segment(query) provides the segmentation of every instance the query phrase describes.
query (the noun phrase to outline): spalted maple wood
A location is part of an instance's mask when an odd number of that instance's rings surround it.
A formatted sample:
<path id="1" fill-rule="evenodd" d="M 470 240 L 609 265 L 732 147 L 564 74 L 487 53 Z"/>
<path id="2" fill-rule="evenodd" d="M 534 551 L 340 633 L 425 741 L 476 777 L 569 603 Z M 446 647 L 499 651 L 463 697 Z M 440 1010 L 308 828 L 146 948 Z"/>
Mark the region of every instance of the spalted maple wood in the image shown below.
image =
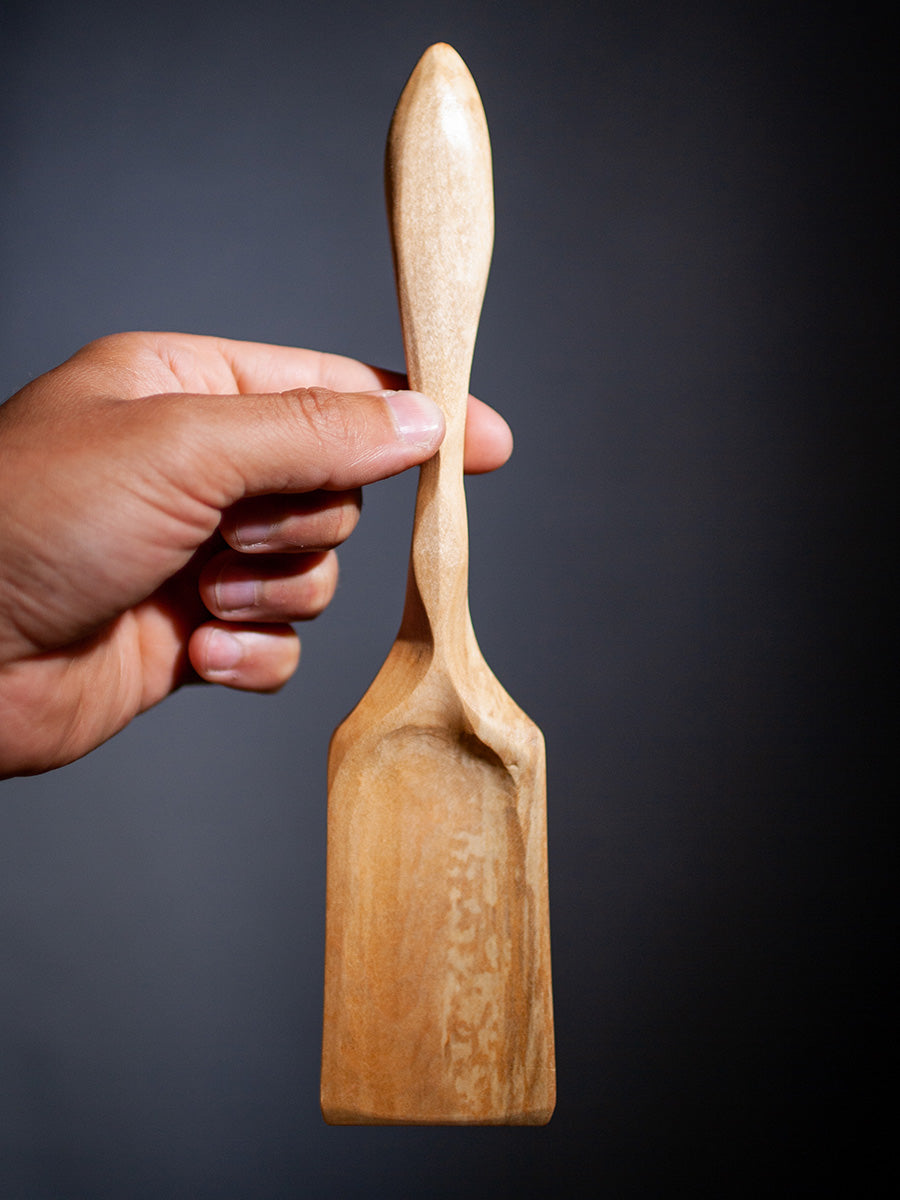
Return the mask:
<path id="1" fill-rule="evenodd" d="M 544 744 L 540 730 L 508 696 L 483 660 L 472 629 L 467 600 L 467 529 L 462 467 L 465 412 L 471 361 L 493 244 L 493 208 L 490 146 L 481 100 L 468 70 L 453 48 L 435 44 L 423 55 L 400 98 L 388 136 L 386 183 L 395 269 L 410 386 L 435 398 L 445 413 L 447 432 L 439 453 L 421 468 L 404 614 L 396 642 L 367 694 L 334 734 L 329 755 L 328 852 L 325 1000 L 321 1101 L 326 1121 L 337 1124 L 544 1124 L 553 1112 L 555 1089 L 547 884 Z"/>

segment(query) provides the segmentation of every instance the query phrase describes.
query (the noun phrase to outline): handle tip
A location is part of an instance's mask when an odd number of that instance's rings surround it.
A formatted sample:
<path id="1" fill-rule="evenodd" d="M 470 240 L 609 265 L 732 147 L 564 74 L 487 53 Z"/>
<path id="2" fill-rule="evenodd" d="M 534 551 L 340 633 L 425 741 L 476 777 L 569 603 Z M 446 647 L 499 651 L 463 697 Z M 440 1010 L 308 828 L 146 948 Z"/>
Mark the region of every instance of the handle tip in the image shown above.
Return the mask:
<path id="1" fill-rule="evenodd" d="M 430 45 L 423 53 L 415 69 L 414 74 L 420 73 L 440 76 L 450 79 L 461 76 L 470 77 L 471 73 L 460 55 L 449 43 L 439 42 Z"/>
<path id="2" fill-rule="evenodd" d="M 447 43 L 443 42 L 438 42 L 430 45 L 422 55 L 422 59 L 431 58 L 437 60 L 456 61 L 454 60 L 462 61 L 461 57 L 455 49 Z"/>

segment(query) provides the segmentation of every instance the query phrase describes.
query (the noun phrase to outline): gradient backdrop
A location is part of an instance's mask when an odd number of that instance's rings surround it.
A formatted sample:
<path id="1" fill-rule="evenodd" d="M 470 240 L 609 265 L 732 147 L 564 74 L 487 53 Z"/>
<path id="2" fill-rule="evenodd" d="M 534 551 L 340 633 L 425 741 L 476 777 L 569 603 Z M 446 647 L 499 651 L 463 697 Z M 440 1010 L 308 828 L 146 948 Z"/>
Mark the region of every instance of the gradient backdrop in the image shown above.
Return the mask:
<path id="1" fill-rule="evenodd" d="M 330 610 L 306 629 L 300 673 L 277 698 L 186 689 L 82 762 L 45 777 L 0 783 L 0 1194 L 5 1200 L 336 1197 L 791 1195 L 869 1162 L 885 1136 L 867 1099 L 886 1068 L 860 1040 L 878 999 L 860 954 L 883 936 L 886 897 L 883 816 L 874 782 L 882 719 L 883 616 L 871 584 L 884 550 L 878 460 L 885 438 L 889 333 L 880 257 L 890 209 L 879 171 L 884 74 L 862 5 L 849 21 L 815 5 L 542 2 L 49 3 L 4 1 L 1 10 L 0 392 L 7 396 L 99 334 L 133 328 L 172 329 L 318 347 L 398 368 L 402 361 L 382 194 L 382 147 L 395 100 L 424 47 L 446 39 L 465 57 L 482 91 L 495 152 L 497 239 L 472 388 L 507 414 L 518 440 L 510 465 L 469 485 L 474 622 L 488 662 L 547 735 L 559 1106 L 547 1130 L 327 1129 L 317 1105 L 324 914 L 325 767 L 328 737 L 377 671 L 400 620 L 414 478 L 369 488 L 363 521 L 342 554 L 342 585 Z"/>

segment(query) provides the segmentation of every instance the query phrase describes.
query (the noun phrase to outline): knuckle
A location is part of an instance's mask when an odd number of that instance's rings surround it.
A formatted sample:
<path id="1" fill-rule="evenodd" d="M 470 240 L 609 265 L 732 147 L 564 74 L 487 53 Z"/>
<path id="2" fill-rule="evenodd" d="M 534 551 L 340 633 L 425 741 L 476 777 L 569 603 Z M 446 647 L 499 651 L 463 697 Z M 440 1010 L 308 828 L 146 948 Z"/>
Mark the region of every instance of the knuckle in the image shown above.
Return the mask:
<path id="1" fill-rule="evenodd" d="M 294 393 L 301 417 L 311 434 L 318 444 L 330 449 L 337 445 L 352 448 L 365 440 L 366 428 L 359 406 L 348 402 L 348 398 L 325 388 L 313 387 Z"/>
<path id="2" fill-rule="evenodd" d="M 334 393 L 319 387 L 303 389 L 295 394 L 296 402 L 300 414 L 307 425 L 320 437 L 331 437 L 335 428 L 346 421 L 335 401 Z"/>
<path id="3" fill-rule="evenodd" d="M 336 546 L 344 542 L 354 530 L 358 521 L 360 505 L 358 501 L 348 501 L 333 507 L 323 514 L 324 523 L 324 530 L 323 545 Z"/>
<path id="4" fill-rule="evenodd" d="M 100 336 L 84 344 L 79 353 L 86 357 L 105 357 L 110 353 L 122 348 L 123 343 L 129 335 L 121 333 L 114 333 Z"/>
<path id="5" fill-rule="evenodd" d="M 336 590 L 338 571 L 337 556 L 332 550 L 322 556 L 312 569 L 306 572 L 302 578 L 300 605 L 303 615 L 311 617 L 319 615 L 330 603 Z"/>

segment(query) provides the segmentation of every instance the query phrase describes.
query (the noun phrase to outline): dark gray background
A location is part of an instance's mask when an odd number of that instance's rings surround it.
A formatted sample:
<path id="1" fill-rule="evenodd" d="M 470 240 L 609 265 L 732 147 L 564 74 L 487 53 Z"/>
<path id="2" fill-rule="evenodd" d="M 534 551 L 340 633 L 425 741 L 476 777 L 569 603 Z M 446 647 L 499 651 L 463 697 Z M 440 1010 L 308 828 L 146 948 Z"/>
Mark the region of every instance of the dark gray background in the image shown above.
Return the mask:
<path id="1" fill-rule="evenodd" d="M 878 995 L 862 956 L 884 932 L 886 820 L 875 785 L 881 734 L 882 614 L 873 585 L 884 551 L 878 462 L 885 442 L 889 336 L 882 272 L 891 208 L 881 175 L 885 70 L 863 8 L 781 4 L 371 3 L 53 4 L 32 0 L 0 7 L 2 146 L 0 389 L 5 397 L 97 335 L 129 328 L 173 329 L 312 346 L 396 367 L 402 365 L 381 186 L 384 135 L 399 90 L 426 44 L 447 39 L 467 59 L 483 95 L 495 151 L 497 238 L 472 388 L 507 414 L 518 440 L 509 466 L 470 485 L 472 615 L 488 662 L 547 735 L 559 1106 L 547 1130 L 332 1130 L 321 1124 L 317 1102 L 324 911 L 325 760 L 329 735 L 378 669 L 399 622 L 414 479 L 371 487 L 362 524 L 342 553 L 342 585 L 328 613 L 305 629 L 300 675 L 276 698 L 186 689 L 83 761 L 46 777 L 0 783 L 0 1196 L 121 1198 L 781 1195 L 869 1162 L 886 1137 L 867 1102 L 886 1071 L 871 1029 Z"/>

